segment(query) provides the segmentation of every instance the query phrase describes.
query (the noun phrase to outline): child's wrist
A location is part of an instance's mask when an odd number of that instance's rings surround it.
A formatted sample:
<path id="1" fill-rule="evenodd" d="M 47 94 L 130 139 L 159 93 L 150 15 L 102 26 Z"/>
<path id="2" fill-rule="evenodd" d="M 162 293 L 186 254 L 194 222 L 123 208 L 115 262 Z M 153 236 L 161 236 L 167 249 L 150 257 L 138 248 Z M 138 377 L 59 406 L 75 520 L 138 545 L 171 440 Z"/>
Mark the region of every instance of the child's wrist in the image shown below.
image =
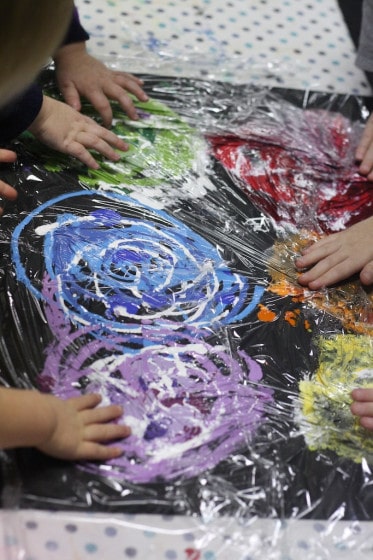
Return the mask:
<path id="1" fill-rule="evenodd" d="M 57 66 L 61 64 L 65 63 L 66 59 L 74 58 L 78 55 L 85 54 L 87 53 L 86 44 L 83 40 L 82 42 L 73 43 L 66 45 L 61 46 L 56 52 L 53 57 L 54 62 Z"/>

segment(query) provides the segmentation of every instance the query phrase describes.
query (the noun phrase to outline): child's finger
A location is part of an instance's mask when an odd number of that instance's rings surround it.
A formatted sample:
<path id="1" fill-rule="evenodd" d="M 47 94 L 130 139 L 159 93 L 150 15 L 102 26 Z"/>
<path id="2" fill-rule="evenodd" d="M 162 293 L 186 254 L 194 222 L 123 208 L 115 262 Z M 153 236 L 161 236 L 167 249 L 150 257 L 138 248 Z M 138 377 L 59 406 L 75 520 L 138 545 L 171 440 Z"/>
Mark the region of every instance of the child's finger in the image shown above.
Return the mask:
<path id="1" fill-rule="evenodd" d="M 74 155 L 83 161 L 86 158 L 85 153 L 87 149 L 91 149 L 103 155 L 107 158 L 113 161 L 117 161 L 120 159 L 120 155 L 115 151 L 111 144 L 113 144 L 112 139 L 108 139 L 97 136 L 94 132 L 90 132 L 81 132 L 77 135 L 76 140 L 71 143 L 68 148 L 72 155 Z"/>
<path id="2" fill-rule="evenodd" d="M 373 261 L 369 261 L 363 268 L 360 273 L 360 279 L 362 283 L 366 286 L 370 286 L 373 282 Z"/>
<path id="3" fill-rule="evenodd" d="M 17 157 L 16 153 L 14 151 L 6 149 L 0 149 L 0 162 L 3 163 L 12 163 L 16 161 Z"/>
<path id="4" fill-rule="evenodd" d="M 373 431 L 373 417 L 365 417 L 365 416 L 360 418 L 360 425 L 365 428 L 371 431 Z"/>
<path id="5" fill-rule="evenodd" d="M 363 402 L 373 402 L 373 388 L 355 388 L 351 393 L 351 395 L 354 401 Z"/>
<path id="6" fill-rule="evenodd" d="M 106 96 L 104 92 L 96 86 L 96 88 L 91 91 L 86 93 L 86 96 L 101 116 L 105 127 L 109 127 L 112 123 L 113 115 L 110 103 Z"/>
<path id="7" fill-rule="evenodd" d="M 84 442 L 79 448 L 77 454 L 76 460 L 85 460 L 104 461 L 116 458 L 123 454 L 123 450 L 116 446 L 101 445 L 101 444 L 93 442 Z"/>
<path id="8" fill-rule="evenodd" d="M 303 250 L 301 255 L 296 260 L 296 266 L 300 268 L 306 268 L 313 265 L 318 262 L 327 258 L 332 258 L 340 248 L 341 244 L 331 235 L 330 237 L 321 239 L 312 245 Z"/>
<path id="9" fill-rule="evenodd" d="M 97 406 L 101 402 L 102 398 L 99 394 L 93 393 L 88 394 L 68 399 L 69 403 L 74 406 L 75 410 L 80 411 L 93 408 Z"/>
<path id="10" fill-rule="evenodd" d="M 123 415 L 123 408 L 118 405 L 111 405 L 107 406 L 98 407 L 93 409 L 88 409 L 84 411 L 83 416 L 85 424 L 95 424 L 107 422 L 111 421 Z"/>
<path id="11" fill-rule="evenodd" d="M 353 402 L 350 408 L 353 415 L 361 417 L 368 416 L 373 418 L 373 402 Z"/>
<path id="12" fill-rule="evenodd" d="M 117 101 L 125 112 L 131 119 L 136 120 L 138 119 L 137 111 L 134 104 L 132 100 L 126 91 L 121 86 L 114 82 L 113 82 L 104 87 L 104 92 L 109 98 Z"/>
<path id="13" fill-rule="evenodd" d="M 373 167 L 373 146 L 371 143 L 366 149 L 364 156 L 359 167 L 359 172 L 364 175 L 367 175 L 372 171 Z"/>
<path id="14" fill-rule="evenodd" d="M 366 124 L 359 144 L 357 148 L 355 156 L 357 160 L 361 161 L 364 157 L 367 150 L 372 140 L 373 136 L 373 120 L 371 115 Z"/>
<path id="15" fill-rule="evenodd" d="M 9 200 L 15 200 L 17 197 L 17 191 L 11 186 L 3 181 L 0 180 L 0 197 L 2 197 Z"/>
<path id="16" fill-rule="evenodd" d="M 66 103 L 77 111 L 81 111 L 81 106 L 80 95 L 73 82 L 61 84 L 60 85 L 61 92 Z"/>
<path id="17" fill-rule="evenodd" d="M 84 430 L 84 440 L 92 442 L 107 442 L 115 440 L 122 439 L 127 437 L 131 434 L 131 430 L 129 427 L 122 424 L 95 424 L 86 426 Z"/>
<path id="18" fill-rule="evenodd" d="M 139 100 L 144 101 L 148 101 L 149 99 L 148 95 L 143 91 L 142 87 L 145 81 L 131 74 L 124 72 L 114 72 L 114 80 L 123 88 L 135 95 Z"/>

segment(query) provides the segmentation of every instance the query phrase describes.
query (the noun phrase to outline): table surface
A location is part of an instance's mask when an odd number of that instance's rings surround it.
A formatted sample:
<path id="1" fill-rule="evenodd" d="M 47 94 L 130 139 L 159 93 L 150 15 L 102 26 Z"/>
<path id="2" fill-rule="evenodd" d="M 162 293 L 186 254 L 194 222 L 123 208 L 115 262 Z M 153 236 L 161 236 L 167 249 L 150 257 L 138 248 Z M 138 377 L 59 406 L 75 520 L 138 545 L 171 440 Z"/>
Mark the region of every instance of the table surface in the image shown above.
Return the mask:
<path id="1" fill-rule="evenodd" d="M 3 560 L 86 560 L 92 559 L 103 560 L 110 558 L 120 559 L 155 560 L 280 560 L 352 559 L 363 560 L 371 557 L 373 549 L 373 530 L 371 522 L 305 521 L 300 520 L 278 521 L 253 518 L 244 522 L 230 518 L 203 520 L 180 516 L 80 514 L 73 512 L 52 512 L 32 510 L 0 513 L 0 529 L 3 533 L 3 550 L 0 543 L 0 555 Z"/>
<path id="2" fill-rule="evenodd" d="M 336 0 L 309 0 L 301 3 L 297 0 L 231 0 L 227 3 L 223 0 L 124 0 L 109 1 L 94 0 L 77 0 L 83 26 L 90 32 L 89 48 L 94 55 L 116 63 L 121 69 L 134 72 L 234 81 L 322 91 L 366 95 L 371 93 L 365 74 L 355 66 L 355 48 Z"/>

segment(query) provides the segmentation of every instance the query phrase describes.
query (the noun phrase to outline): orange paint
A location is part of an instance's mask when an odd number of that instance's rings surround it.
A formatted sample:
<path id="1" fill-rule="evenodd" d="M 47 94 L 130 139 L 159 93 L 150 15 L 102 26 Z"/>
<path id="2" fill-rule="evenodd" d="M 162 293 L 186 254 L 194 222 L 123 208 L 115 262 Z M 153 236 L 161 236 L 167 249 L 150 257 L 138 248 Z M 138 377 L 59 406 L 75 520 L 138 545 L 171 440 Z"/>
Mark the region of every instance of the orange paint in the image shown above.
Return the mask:
<path id="1" fill-rule="evenodd" d="M 258 313 L 258 319 L 263 322 L 271 322 L 275 321 L 276 317 L 276 316 L 275 312 L 274 312 L 263 305 L 259 305 L 260 309 Z"/>
<path id="2" fill-rule="evenodd" d="M 277 275 L 276 276 L 272 274 L 272 282 L 268 289 L 273 293 L 280 296 L 293 296 L 293 300 L 297 301 L 301 301 L 304 297 L 304 290 L 301 286 L 291 283 L 287 278 L 283 276 Z"/>
<path id="3" fill-rule="evenodd" d="M 300 310 L 296 309 L 298 310 L 290 311 L 286 311 L 284 319 L 293 327 L 295 327 L 297 324 L 300 312 Z"/>
<path id="4" fill-rule="evenodd" d="M 291 298 L 293 302 L 316 308 L 340 320 L 345 328 L 360 334 L 367 334 L 373 338 L 373 288 L 369 289 L 361 285 L 360 280 L 342 283 L 338 286 L 319 291 L 313 291 L 299 285 L 297 280 L 299 276 L 294 264 L 294 256 L 301 254 L 302 249 L 308 244 L 317 240 L 318 235 L 310 233 L 307 240 L 299 236 L 295 236 L 284 241 L 275 243 L 272 259 L 268 261 L 268 268 L 272 281 L 268 287 L 269 291 L 279 296 Z M 285 314 L 285 319 L 294 327 L 297 323 L 297 317 L 291 310 Z M 310 323 L 305 321 L 304 325 L 306 329 L 310 330 Z M 308 235 L 304 231 L 302 235 Z"/>

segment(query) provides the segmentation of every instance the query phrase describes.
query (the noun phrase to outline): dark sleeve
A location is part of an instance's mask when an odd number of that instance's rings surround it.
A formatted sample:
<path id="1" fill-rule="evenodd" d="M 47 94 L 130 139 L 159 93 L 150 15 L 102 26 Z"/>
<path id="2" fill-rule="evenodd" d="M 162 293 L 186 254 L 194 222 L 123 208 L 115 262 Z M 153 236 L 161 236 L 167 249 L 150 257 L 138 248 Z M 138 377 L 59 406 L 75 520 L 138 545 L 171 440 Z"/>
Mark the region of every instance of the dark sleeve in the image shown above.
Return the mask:
<path id="1" fill-rule="evenodd" d="M 373 72 L 373 39 L 372 35 L 373 15 L 373 0 L 364 0 L 363 4 L 362 13 L 361 29 L 360 34 L 357 54 L 356 65 L 363 70 Z"/>
<path id="2" fill-rule="evenodd" d="M 78 12 L 76 8 L 74 8 L 73 15 L 71 22 L 64 40 L 63 45 L 79 42 L 83 42 L 88 40 L 89 36 L 88 34 L 81 25 Z"/>
<path id="3" fill-rule="evenodd" d="M 0 110 L 0 145 L 4 145 L 14 139 L 29 127 L 40 111 L 42 105 L 43 99 L 42 89 L 36 84 L 34 84 L 25 91 L 14 100 Z"/>

